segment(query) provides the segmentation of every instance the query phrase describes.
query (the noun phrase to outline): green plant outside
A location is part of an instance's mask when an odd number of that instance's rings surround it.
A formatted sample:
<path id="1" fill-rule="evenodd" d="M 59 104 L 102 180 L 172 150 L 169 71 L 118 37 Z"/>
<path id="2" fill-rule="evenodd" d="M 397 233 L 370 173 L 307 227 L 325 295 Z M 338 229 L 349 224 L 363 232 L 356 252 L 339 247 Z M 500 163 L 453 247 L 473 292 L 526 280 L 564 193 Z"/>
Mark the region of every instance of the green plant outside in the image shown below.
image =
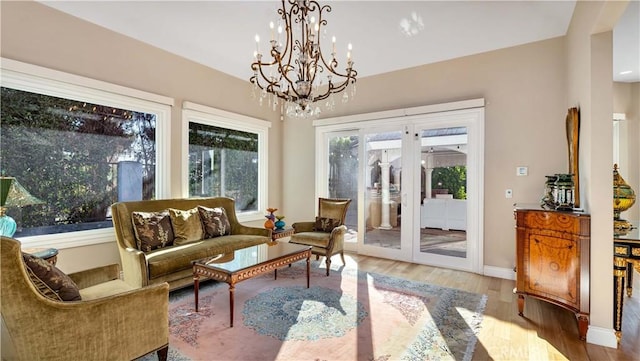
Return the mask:
<path id="1" fill-rule="evenodd" d="M 434 169 L 432 175 L 432 189 L 449 189 L 449 194 L 453 194 L 454 199 L 467 199 L 466 188 L 466 182 L 467 174 L 465 166 L 454 166 L 452 167 L 442 167 Z"/>

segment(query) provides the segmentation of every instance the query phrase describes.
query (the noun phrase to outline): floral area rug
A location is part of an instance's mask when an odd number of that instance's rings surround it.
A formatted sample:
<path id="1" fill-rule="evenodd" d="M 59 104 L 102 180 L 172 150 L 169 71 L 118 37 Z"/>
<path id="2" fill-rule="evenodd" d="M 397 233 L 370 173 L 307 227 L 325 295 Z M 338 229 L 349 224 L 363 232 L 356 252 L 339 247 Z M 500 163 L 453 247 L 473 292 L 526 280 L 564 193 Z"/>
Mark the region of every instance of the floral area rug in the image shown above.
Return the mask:
<path id="1" fill-rule="evenodd" d="M 381 360 L 471 360 L 480 326 L 487 296 L 378 274 L 363 272 L 347 267 L 332 267 L 331 276 L 325 277 L 324 262 L 313 261 L 311 273 L 311 287 L 307 289 L 304 262 L 280 269 L 276 281 L 271 273 L 236 284 L 234 328 L 229 328 L 229 293 L 227 284 L 210 281 L 201 283 L 199 312 L 195 313 L 192 287 L 172 292 L 170 296 L 170 341 L 169 360 Z M 149 355 L 142 360 L 154 360 L 156 355 Z"/>

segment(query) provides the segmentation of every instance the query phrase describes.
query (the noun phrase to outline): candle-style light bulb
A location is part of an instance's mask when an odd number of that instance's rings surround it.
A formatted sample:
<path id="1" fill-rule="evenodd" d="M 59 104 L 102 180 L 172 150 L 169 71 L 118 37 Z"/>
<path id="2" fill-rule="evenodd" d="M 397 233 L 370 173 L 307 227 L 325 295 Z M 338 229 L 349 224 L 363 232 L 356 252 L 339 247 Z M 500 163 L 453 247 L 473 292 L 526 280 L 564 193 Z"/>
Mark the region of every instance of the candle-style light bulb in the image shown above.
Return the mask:
<path id="1" fill-rule="evenodd" d="M 255 35 L 256 47 L 256 53 L 259 53 L 259 46 L 260 38 L 258 34 Z"/>
<path id="2" fill-rule="evenodd" d="M 332 38 L 333 49 L 332 50 L 333 54 L 335 54 L 336 50 L 336 38 L 334 35 Z"/>
<path id="3" fill-rule="evenodd" d="M 352 51 L 352 45 L 350 42 L 348 45 L 347 60 L 350 61 L 351 61 Z"/>
<path id="4" fill-rule="evenodd" d="M 272 20 L 269 24 L 271 37 L 271 40 L 274 40 L 274 24 Z"/>

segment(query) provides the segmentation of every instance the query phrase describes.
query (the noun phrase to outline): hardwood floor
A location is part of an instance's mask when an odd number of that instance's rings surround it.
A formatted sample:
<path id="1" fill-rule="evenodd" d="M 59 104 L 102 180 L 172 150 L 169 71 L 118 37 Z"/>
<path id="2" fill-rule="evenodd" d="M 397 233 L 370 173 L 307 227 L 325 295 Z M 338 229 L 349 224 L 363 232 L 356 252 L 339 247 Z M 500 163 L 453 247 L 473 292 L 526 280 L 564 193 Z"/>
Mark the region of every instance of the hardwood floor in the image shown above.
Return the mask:
<path id="1" fill-rule="evenodd" d="M 344 256 L 350 262 L 356 263 L 359 269 L 368 272 L 381 273 L 405 278 L 488 295 L 488 300 L 477 345 L 472 360 L 580 360 L 607 361 L 611 360 L 630 361 L 640 361 L 640 277 L 635 277 L 633 297 L 625 299 L 622 339 L 618 349 L 609 348 L 586 343 L 578 339 L 578 329 L 574 314 L 561 308 L 533 298 L 526 298 L 524 317 L 518 316 L 517 307 L 517 297 L 513 292 L 515 281 L 483 276 L 476 274 L 348 253 Z M 336 258 L 335 265 L 341 265 L 340 260 Z"/>

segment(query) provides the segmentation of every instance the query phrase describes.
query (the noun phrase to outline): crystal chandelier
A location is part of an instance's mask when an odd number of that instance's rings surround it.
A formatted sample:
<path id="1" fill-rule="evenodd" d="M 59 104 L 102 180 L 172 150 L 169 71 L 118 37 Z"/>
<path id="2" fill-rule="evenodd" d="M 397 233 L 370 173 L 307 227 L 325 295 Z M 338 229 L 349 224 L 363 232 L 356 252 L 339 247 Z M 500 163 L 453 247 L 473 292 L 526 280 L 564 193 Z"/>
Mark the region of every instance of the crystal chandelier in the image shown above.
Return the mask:
<path id="1" fill-rule="evenodd" d="M 335 106 L 334 94 L 344 91 L 340 101 L 346 103 L 350 96 L 345 90 L 351 83 L 351 97 L 355 96 L 355 85 L 357 72 L 354 68 L 351 55 L 352 47 L 349 43 L 346 55 L 346 65 L 343 72 L 336 57 L 336 37 L 332 36 L 332 50 L 328 59 L 321 51 L 321 42 L 325 37 L 327 20 L 323 18 L 323 13 L 331 12 L 331 7 L 327 5 L 321 6 L 316 0 L 282 0 L 282 7 L 278 9 L 279 19 L 277 24 L 269 23 L 271 35 L 269 50 L 271 59 L 265 60 L 260 50 L 260 38 L 256 35 L 256 49 L 254 53 L 254 61 L 251 65 L 253 72 L 250 82 L 254 84 L 254 93 L 261 106 L 265 101 L 276 111 L 279 98 L 286 102 L 286 114 L 291 117 L 317 117 L 320 113 L 319 101 L 325 101 L 324 106 L 332 111 Z M 300 38 L 294 38 L 295 33 Z M 287 10 L 287 3 L 291 7 Z"/>

